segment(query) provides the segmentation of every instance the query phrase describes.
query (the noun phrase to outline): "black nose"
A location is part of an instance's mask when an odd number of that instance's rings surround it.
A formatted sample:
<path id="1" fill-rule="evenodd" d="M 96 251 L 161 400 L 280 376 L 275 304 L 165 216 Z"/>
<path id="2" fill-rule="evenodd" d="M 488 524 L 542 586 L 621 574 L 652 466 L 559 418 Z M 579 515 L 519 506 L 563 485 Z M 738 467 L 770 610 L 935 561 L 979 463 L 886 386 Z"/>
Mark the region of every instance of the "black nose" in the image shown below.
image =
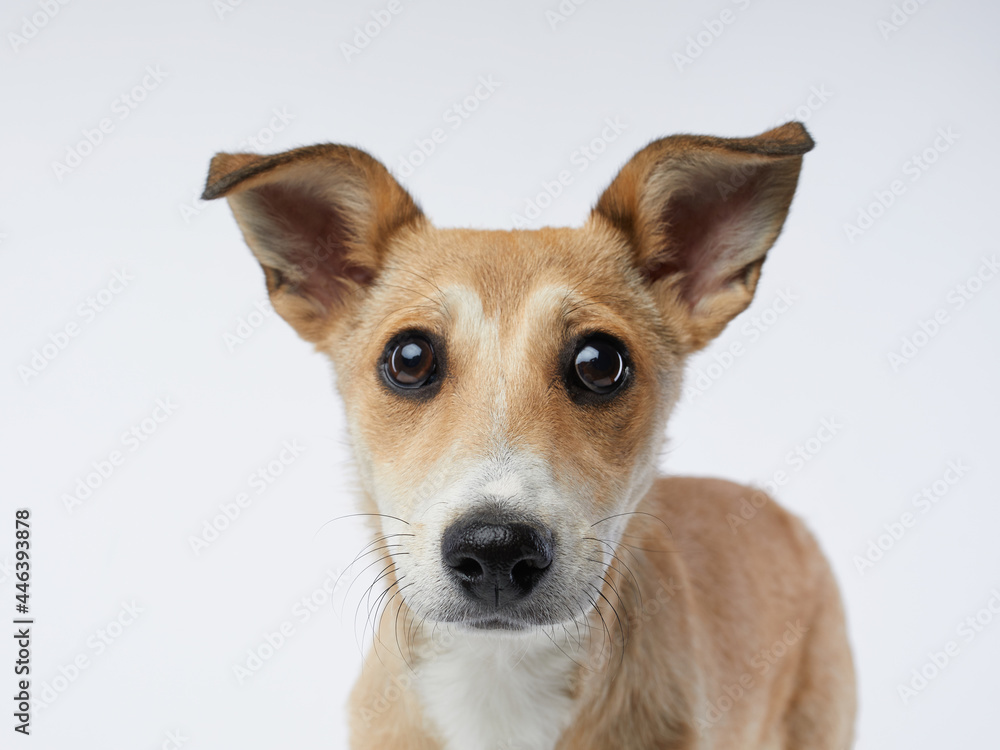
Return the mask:
<path id="1" fill-rule="evenodd" d="M 472 597 L 498 608 L 502 605 L 525 597 L 545 575 L 553 559 L 551 531 L 537 529 L 525 523 L 493 523 L 473 518 L 456 522 L 447 529 L 442 540 L 443 560 L 455 578 Z"/>

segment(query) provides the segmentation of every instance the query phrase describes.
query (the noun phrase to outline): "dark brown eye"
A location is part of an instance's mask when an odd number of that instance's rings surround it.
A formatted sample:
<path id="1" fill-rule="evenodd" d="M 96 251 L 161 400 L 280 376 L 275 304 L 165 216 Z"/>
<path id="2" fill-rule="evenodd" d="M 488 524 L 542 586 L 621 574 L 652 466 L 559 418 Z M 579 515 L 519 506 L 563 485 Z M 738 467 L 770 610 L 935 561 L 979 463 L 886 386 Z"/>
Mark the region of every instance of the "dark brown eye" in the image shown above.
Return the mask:
<path id="1" fill-rule="evenodd" d="M 601 338 L 586 338 L 577 348 L 573 363 L 574 374 L 579 382 L 591 391 L 600 394 L 607 394 L 617 389 L 625 379 L 626 371 L 626 361 L 620 346 L 615 342 Z"/>
<path id="2" fill-rule="evenodd" d="M 430 342 L 419 336 L 414 335 L 400 340 L 389 348 L 385 364 L 385 372 L 392 383 L 402 388 L 418 388 L 428 383 L 436 371 L 434 352 Z"/>

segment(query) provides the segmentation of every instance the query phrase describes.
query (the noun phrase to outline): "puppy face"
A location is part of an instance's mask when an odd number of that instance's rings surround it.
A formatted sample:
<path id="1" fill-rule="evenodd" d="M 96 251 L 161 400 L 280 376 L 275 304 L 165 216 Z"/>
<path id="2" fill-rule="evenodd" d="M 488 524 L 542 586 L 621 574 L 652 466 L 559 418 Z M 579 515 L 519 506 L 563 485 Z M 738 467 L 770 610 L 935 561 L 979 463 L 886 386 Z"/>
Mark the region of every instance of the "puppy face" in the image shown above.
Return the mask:
<path id="1" fill-rule="evenodd" d="M 515 627 L 572 618 L 597 598 L 605 564 L 625 517 L 609 518 L 632 510 L 649 485 L 660 439 L 663 416 L 679 391 L 681 356 L 677 333 L 664 326 L 620 239 L 608 228 L 510 233 L 423 229 L 401 232 L 388 249 L 392 261 L 359 307 L 352 322 L 319 344 L 335 361 L 363 483 L 380 513 L 408 520 L 406 544 L 395 561 L 398 575 L 413 583 L 403 593 L 409 606 L 427 618 L 459 621 L 482 627 Z M 449 550 L 445 538 L 466 526 L 481 536 L 520 524 L 524 537 L 465 549 Z M 383 532 L 403 531 L 388 521 Z"/>
<path id="2" fill-rule="evenodd" d="M 334 361 L 366 499 L 382 519 L 378 531 L 388 538 L 401 597 L 419 617 L 485 630 L 518 629 L 564 622 L 585 614 L 600 597 L 606 569 L 626 523 L 652 481 L 666 417 L 678 397 L 685 358 L 715 336 L 751 300 L 765 254 L 780 230 L 793 193 L 802 157 L 812 144 L 801 125 L 791 124 L 754 138 L 732 140 L 679 136 L 652 143 L 627 164 L 580 229 L 498 232 L 436 229 L 380 164 L 363 152 L 340 146 L 311 147 L 272 157 L 221 155 L 214 160 L 205 197 L 227 196 L 248 243 L 261 262 L 276 310 Z"/>

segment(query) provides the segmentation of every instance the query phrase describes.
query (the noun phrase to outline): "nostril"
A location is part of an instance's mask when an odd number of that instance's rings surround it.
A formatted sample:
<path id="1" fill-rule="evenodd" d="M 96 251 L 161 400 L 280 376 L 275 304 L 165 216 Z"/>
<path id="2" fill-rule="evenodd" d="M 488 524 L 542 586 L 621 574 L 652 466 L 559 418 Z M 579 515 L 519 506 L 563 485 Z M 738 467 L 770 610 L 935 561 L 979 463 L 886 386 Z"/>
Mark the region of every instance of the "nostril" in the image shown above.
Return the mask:
<path id="1" fill-rule="evenodd" d="M 525 590 L 530 590 L 544 572 L 552 560 L 544 560 L 526 559 L 520 561 L 513 566 L 510 574 L 512 582 L 516 585 Z"/>
<path id="2" fill-rule="evenodd" d="M 481 564 L 476 560 L 470 557 L 465 557 L 456 562 L 449 565 L 454 571 L 467 580 L 471 580 L 482 576 L 484 572 Z"/>

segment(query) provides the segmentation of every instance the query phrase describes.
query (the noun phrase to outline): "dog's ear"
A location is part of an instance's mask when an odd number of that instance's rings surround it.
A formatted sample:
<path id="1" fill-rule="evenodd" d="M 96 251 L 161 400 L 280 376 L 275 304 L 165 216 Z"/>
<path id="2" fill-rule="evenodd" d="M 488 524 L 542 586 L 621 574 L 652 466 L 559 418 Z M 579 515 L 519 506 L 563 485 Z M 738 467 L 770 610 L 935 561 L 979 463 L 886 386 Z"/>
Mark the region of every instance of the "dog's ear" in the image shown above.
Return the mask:
<path id="1" fill-rule="evenodd" d="M 662 309 L 683 319 L 688 352 L 700 349 L 723 330 L 728 322 L 751 303 L 766 253 L 779 234 L 795 191 L 803 155 L 813 147 L 813 141 L 801 123 L 791 122 L 752 138 L 733 139 L 683 135 L 668 137 L 651 143 L 628 162 L 598 201 L 591 219 L 607 222 L 623 233 L 633 250 L 637 266 L 654 291 Z"/>
<path id="2" fill-rule="evenodd" d="M 381 163 L 363 151 L 342 145 L 317 145 L 270 156 L 247 154 L 218 154 L 212 160 L 203 199 L 226 197 L 245 239 L 264 270 L 269 293 L 275 309 L 308 341 L 320 341 L 332 316 L 345 307 L 375 278 L 383 259 L 386 242 L 399 229 L 426 221 L 418 206 Z"/>

